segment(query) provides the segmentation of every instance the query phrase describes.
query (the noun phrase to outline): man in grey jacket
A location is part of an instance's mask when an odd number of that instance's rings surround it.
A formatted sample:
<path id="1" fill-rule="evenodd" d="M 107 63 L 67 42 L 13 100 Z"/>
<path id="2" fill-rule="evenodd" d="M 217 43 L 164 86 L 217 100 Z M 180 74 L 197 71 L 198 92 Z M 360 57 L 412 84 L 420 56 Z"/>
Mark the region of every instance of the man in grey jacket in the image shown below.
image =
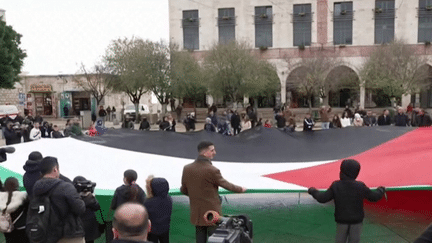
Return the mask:
<path id="1" fill-rule="evenodd" d="M 42 178 L 37 181 L 33 187 L 33 196 L 39 196 L 51 193 L 50 201 L 59 219 L 62 219 L 63 224 L 59 225 L 60 229 L 52 225 L 53 229 L 48 231 L 58 238 L 57 243 L 85 243 L 83 225 L 79 217 L 86 210 L 85 203 L 81 198 L 72 183 L 68 183 L 58 178 L 60 177 L 59 165 L 56 157 L 44 157 L 40 163 L 39 167 L 41 172 Z"/>

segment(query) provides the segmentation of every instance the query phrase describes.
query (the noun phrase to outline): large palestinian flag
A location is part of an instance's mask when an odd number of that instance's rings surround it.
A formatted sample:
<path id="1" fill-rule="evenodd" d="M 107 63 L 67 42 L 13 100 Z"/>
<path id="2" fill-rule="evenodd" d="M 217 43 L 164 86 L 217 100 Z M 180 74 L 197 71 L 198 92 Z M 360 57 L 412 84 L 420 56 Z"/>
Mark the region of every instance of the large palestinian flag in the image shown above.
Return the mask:
<path id="1" fill-rule="evenodd" d="M 382 200 L 377 204 L 381 209 L 386 208 L 414 211 L 420 211 L 429 216 L 432 211 L 431 203 L 424 200 L 430 200 L 429 188 L 432 182 L 431 172 L 432 154 L 432 128 L 421 128 L 417 129 L 402 127 L 387 126 L 383 127 L 373 127 L 334 129 L 324 131 L 285 133 L 275 129 L 257 128 L 246 131 L 235 137 L 225 137 L 219 134 L 202 131 L 189 133 L 153 132 L 145 132 L 129 130 L 110 130 L 101 136 L 57 139 L 44 139 L 34 142 L 15 145 L 16 153 L 8 155 L 8 160 L 1 164 L 2 169 L 0 176 L 3 180 L 12 175 L 20 178 L 23 173 L 23 165 L 32 151 L 39 151 L 45 156 L 53 156 L 59 159 L 61 173 L 70 178 L 80 175 L 97 183 L 96 193 L 106 209 L 115 188 L 122 184 L 124 170 L 135 169 L 139 176 L 137 183 L 144 187 L 146 176 L 152 174 L 158 177 L 165 177 L 170 185 L 172 195 L 180 195 L 179 191 L 183 166 L 193 161 L 197 155 L 196 147 L 199 142 L 205 140 L 212 141 L 215 145 L 217 153 L 213 164 L 220 169 L 223 176 L 231 182 L 248 188 L 248 193 L 306 192 L 308 187 L 314 186 L 320 189 L 327 189 L 333 181 L 338 179 L 340 162 L 345 158 L 352 158 L 361 162 L 361 170 L 358 178 L 372 188 L 383 186 L 389 188 L 388 201 Z M 226 192 L 221 188 L 221 194 Z"/>

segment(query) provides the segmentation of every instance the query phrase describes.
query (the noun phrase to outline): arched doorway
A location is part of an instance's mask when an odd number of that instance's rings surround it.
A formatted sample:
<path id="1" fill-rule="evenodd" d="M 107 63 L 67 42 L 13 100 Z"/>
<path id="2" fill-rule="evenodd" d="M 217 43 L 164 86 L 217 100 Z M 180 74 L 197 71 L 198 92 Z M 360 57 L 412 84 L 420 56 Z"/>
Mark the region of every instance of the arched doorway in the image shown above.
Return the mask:
<path id="1" fill-rule="evenodd" d="M 428 108 L 432 108 L 432 67 L 427 64 L 423 66 L 418 70 L 418 75 L 424 76 L 425 77 L 424 82 L 419 84 L 419 91 L 420 92 L 411 94 L 411 102 L 415 107 Z"/>
<path id="2" fill-rule="evenodd" d="M 304 108 L 309 107 L 310 102 L 313 108 L 319 100 L 314 95 L 309 92 L 304 88 L 300 84 L 305 81 L 307 70 L 305 67 L 298 67 L 291 71 L 286 81 L 286 104 L 293 108 Z M 310 101 L 308 100 L 310 95 Z"/>
<path id="3" fill-rule="evenodd" d="M 356 105 L 358 103 L 360 94 L 360 80 L 357 74 L 354 70 L 349 67 L 345 66 L 338 66 L 330 71 L 326 79 L 326 84 L 328 84 L 327 90 L 329 91 L 328 96 L 328 104 L 333 107 L 344 107 L 347 105 L 351 107 Z"/>

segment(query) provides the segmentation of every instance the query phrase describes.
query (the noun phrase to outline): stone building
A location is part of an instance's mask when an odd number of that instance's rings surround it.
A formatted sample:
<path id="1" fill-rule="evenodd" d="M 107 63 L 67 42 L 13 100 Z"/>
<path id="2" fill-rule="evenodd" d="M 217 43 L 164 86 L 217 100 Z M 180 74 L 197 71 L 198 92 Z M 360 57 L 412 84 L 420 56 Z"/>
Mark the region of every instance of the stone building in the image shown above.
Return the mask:
<path id="1" fill-rule="evenodd" d="M 169 0 L 170 41 L 185 49 L 193 50 L 193 55 L 200 59 L 215 43 L 236 40 L 247 42 L 253 49 L 254 54 L 276 65 L 281 90 L 279 96 L 281 103 L 290 103 L 301 107 L 305 100 L 296 92 L 294 78 L 302 67 L 293 68 L 288 66 L 286 60 L 287 55 L 294 60 L 310 56 L 317 52 L 324 52 L 343 61 L 343 65 L 334 68 L 328 75 L 335 77 L 344 73 L 349 73 L 357 77 L 361 85 L 359 71 L 366 57 L 378 46 L 396 39 L 404 40 L 408 45 L 415 47 L 417 55 L 432 56 L 432 48 L 428 47 L 432 39 L 432 0 L 424 0 L 294 0 L 282 1 L 260 0 L 213 0 L 207 1 Z M 374 107 L 371 92 L 358 85 L 357 90 L 341 90 L 333 95 L 336 106 L 343 106 L 350 100 L 363 107 Z M 402 97 L 402 105 L 405 106 L 412 102 L 419 106 L 427 108 L 432 107 L 432 91 L 430 87 L 415 94 Z M 429 69 L 432 62 L 425 63 Z"/>
<path id="2" fill-rule="evenodd" d="M 7 104 L 16 105 L 23 115 L 26 108 L 31 116 L 35 116 L 40 115 L 44 117 L 58 118 L 63 117 L 79 116 L 82 111 L 98 110 L 96 100 L 92 97 L 91 93 L 83 89 L 72 80 L 75 78 L 85 79 L 81 76 L 71 75 L 22 75 L 20 83 L 16 83 L 15 88 L 10 90 L 4 89 L 0 89 L 0 105 Z M 115 107 L 117 112 L 117 117 L 120 117 L 120 112 L 125 105 L 132 104 L 127 95 L 123 93 L 109 93 L 101 102 L 99 105 L 103 105 L 105 108 L 109 107 Z M 148 105 L 151 113 L 156 113 L 161 110 L 160 104 L 152 98 L 151 94 L 147 93 L 141 97 L 141 103 Z"/>

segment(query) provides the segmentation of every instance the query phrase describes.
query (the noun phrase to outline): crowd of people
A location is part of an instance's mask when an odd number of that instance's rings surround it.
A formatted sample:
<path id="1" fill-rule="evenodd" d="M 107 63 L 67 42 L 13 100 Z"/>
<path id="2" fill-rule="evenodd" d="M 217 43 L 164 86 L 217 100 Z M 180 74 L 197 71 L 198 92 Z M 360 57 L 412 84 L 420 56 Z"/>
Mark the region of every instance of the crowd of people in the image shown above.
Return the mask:
<path id="1" fill-rule="evenodd" d="M 19 191 L 19 181 L 13 177 L 6 178 L 3 187 L 0 180 L 0 209 L 3 213 L 0 219 L 0 231 L 3 232 L 7 243 L 18 243 L 34 242 L 37 238 L 39 242 L 53 243 L 57 242 L 66 243 L 92 243 L 105 232 L 106 242 L 127 242 L 125 240 L 140 240 L 131 242 L 141 242 L 168 243 L 172 209 L 172 198 L 168 195 L 169 187 L 168 181 L 164 178 L 160 178 L 150 175 L 146 181 L 146 193 L 136 182 L 138 175 L 135 170 L 125 170 L 123 184 L 116 189 L 110 207 L 110 211 L 115 211 L 112 230 L 96 220 L 97 211 L 105 222 L 100 206 L 93 192 L 97 184 L 81 176 L 76 176 L 72 181 L 60 173 L 60 166 L 57 158 L 49 156 L 43 157 L 40 152 L 34 151 L 29 156 L 23 167 L 25 171 L 23 177 L 24 191 Z M 136 212 L 142 212 L 134 217 L 145 217 L 146 228 L 137 227 L 127 228 L 127 222 L 120 223 L 119 219 L 123 216 L 122 209 L 125 205 L 141 208 Z M 5 222 L 12 226 L 4 229 Z M 147 221 L 151 222 L 151 232 L 150 227 Z M 10 153 L 15 151 L 4 150 Z M 45 204 L 47 199 L 50 204 Z"/>
<path id="2" fill-rule="evenodd" d="M 104 229 L 96 219 L 96 213 L 99 212 L 103 218 L 100 206 L 94 194 L 95 183 L 81 176 L 76 176 L 72 181 L 60 173 L 60 167 L 58 159 L 50 156 L 44 157 L 38 151 L 30 153 L 24 165 L 23 185 L 26 191 L 19 191 L 19 181 L 13 177 L 8 177 L 0 187 L 0 211 L 9 215 L 13 229 L 4 232 L 7 243 L 20 242 L 30 242 L 29 238 L 36 237 L 34 233 L 43 230 L 45 242 L 91 243 L 100 237 Z M 169 182 L 164 178 L 160 178 L 149 175 L 144 189 L 137 184 L 138 173 L 133 169 L 124 171 L 122 185 L 115 190 L 109 209 L 115 212 L 112 224 L 113 228 L 106 231 L 106 242 L 169 242 L 169 235 L 173 202 L 169 194 Z M 215 144 L 204 141 L 198 144 L 198 158 L 183 168 L 180 191 L 190 199 L 190 220 L 195 229 L 197 243 L 206 243 L 207 239 L 216 229 L 216 225 L 207 221 L 203 215 L 210 210 L 222 214 L 221 200 L 217 188 L 222 187 L 230 191 L 241 193 L 246 192 L 246 188 L 232 184 L 225 179 L 211 161 L 216 155 Z M 321 192 L 312 187 L 308 191 L 319 203 L 335 200 L 336 242 L 359 242 L 364 217 L 363 200 L 378 201 L 385 195 L 385 187 L 380 187 L 376 190 L 371 190 L 362 182 L 355 180 L 360 172 L 360 162 L 349 159 L 341 162 L 339 180 L 333 182 L 329 189 Z M 376 119 L 369 119 L 369 110 L 362 118 L 361 111 L 355 112 L 350 122 L 355 123 L 358 118 L 364 127 L 371 120 L 371 124 L 405 126 L 413 125 L 424 126 L 427 120 L 421 110 L 410 116 L 406 114 L 400 107 L 397 114 L 391 118 L 388 109 Z M 41 207 L 34 207 L 47 197 L 51 204 L 45 210 L 51 210 L 52 215 L 45 221 L 38 216 L 41 212 Z M 48 130 L 43 130 L 36 125 L 40 121 L 34 121 L 34 128 L 39 129 L 40 136 L 49 134 Z M 211 122 L 215 112 L 211 110 L 208 118 L 214 129 L 219 128 L 219 123 L 215 125 Z M 305 119 L 305 124 L 313 127 L 313 120 L 308 113 Z M 328 107 L 323 107 L 321 112 L 326 112 L 329 119 L 332 110 Z M 285 117 L 289 110 L 277 111 L 277 116 Z M 323 126 L 323 130 L 332 127 L 331 121 Z M 0 158 L 5 158 L 2 153 L 14 151 L 3 149 L 0 153 Z M 45 230 L 39 227 L 40 222 L 47 224 Z M 262 125 L 268 127 L 268 120 Z M 168 123 L 176 121 L 168 118 Z M 343 113 L 350 113 L 348 108 Z"/>
<path id="3" fill-rule="evenodd" d="M 340 114 L 332 111 L 331 107 L 323 106 L 318 110 L 319 118 L 309 113 L 305 114 L 303 121 L 303 131 L 311 131 L 315 130 L 316 119 L 318 118 L 321 123 L 321 129 L 342 128 L 352 126 L 356 127 L 371 126 L 383 126 L 387 125 L 402 126 L 424 127 L 432 125 L 432 120 L 428 113 L 420 108 L 413 108 L 411 104 L 406 108 L 398 107 L 393 110 L 384 109 L 382 114 L 378 115 L 371 110 L 355 109 L 354 112 L 348 107 Z M 227 109 L 218 114 L 216 105 L 212 105 L 208 110 L 207 118 L 205 119 L 204 130 L 208 132 L 216 132 L 228 136 L 234 136 L 242 132 L 257 126 L 262 126 L 266 128 L 270 128 L 275 127 L 280 130 L 287 132 L 292 132 L 296 131 L 297 125 L 297 116 L 287 105 L 281 109 L 275 107 L 273 119 L 267 119 L 263 122 L 263 118 L 258 118 L 257 110 L 251 104 L 247 107 L 245 113 L 239 113 L 237 110 Z M 14 118 L 7 117 L 0 119 L 0 125 L 7 145 L 38 140 L 42 138 L 59 138 L 71 136 L 79 136 L 84 134 L 92 136 L 99 134 L 95 122 L 87 130 L 83 130 L 77 118 L 68 119 L 63 130 L 57 125 L 44 121 L 43 117 L 39 116 L 34 118 L 28 115 L 22 117 L 18 115 Z M 167 114 L 158 123 L 160 131 L 165 131 L 176 132 L 176 125 L 178 124 L 171 114 Z M 194 112 L 190 112 L 181 120 L 181 113 L 177 114 L 178 121 L 182 121 L 186 131 L 195 131 L 197 119 Z M 151 125 L 145 116 L 141 119 L 139 130 L 147 131 L 151 129 Z M 103 123 L 106 117 L 111 115 L 101 107 L 99 111 Z M 130 122 L 124 122 L 122 127 L 127 128 L 132 128 L 135 126 Z"/>
<path id="4" fill-rule="evenodd" d="M 17 116 L 14 119 L 7 117 L 0 119 L 0 125 L 3 135 L 6 141 L 6 145 L 10 145 L 38 140 L 44 138 L 61 138 L 71 136 L 78 136 L 83 134 L 83 131 L 77 118 L 67 119 L 64 130 L 60 130 L 60 127 L 58 126 L 43 120 L 41 116 L 34 118 L 30 116 L 23 118 L 21 116 Z"/>

